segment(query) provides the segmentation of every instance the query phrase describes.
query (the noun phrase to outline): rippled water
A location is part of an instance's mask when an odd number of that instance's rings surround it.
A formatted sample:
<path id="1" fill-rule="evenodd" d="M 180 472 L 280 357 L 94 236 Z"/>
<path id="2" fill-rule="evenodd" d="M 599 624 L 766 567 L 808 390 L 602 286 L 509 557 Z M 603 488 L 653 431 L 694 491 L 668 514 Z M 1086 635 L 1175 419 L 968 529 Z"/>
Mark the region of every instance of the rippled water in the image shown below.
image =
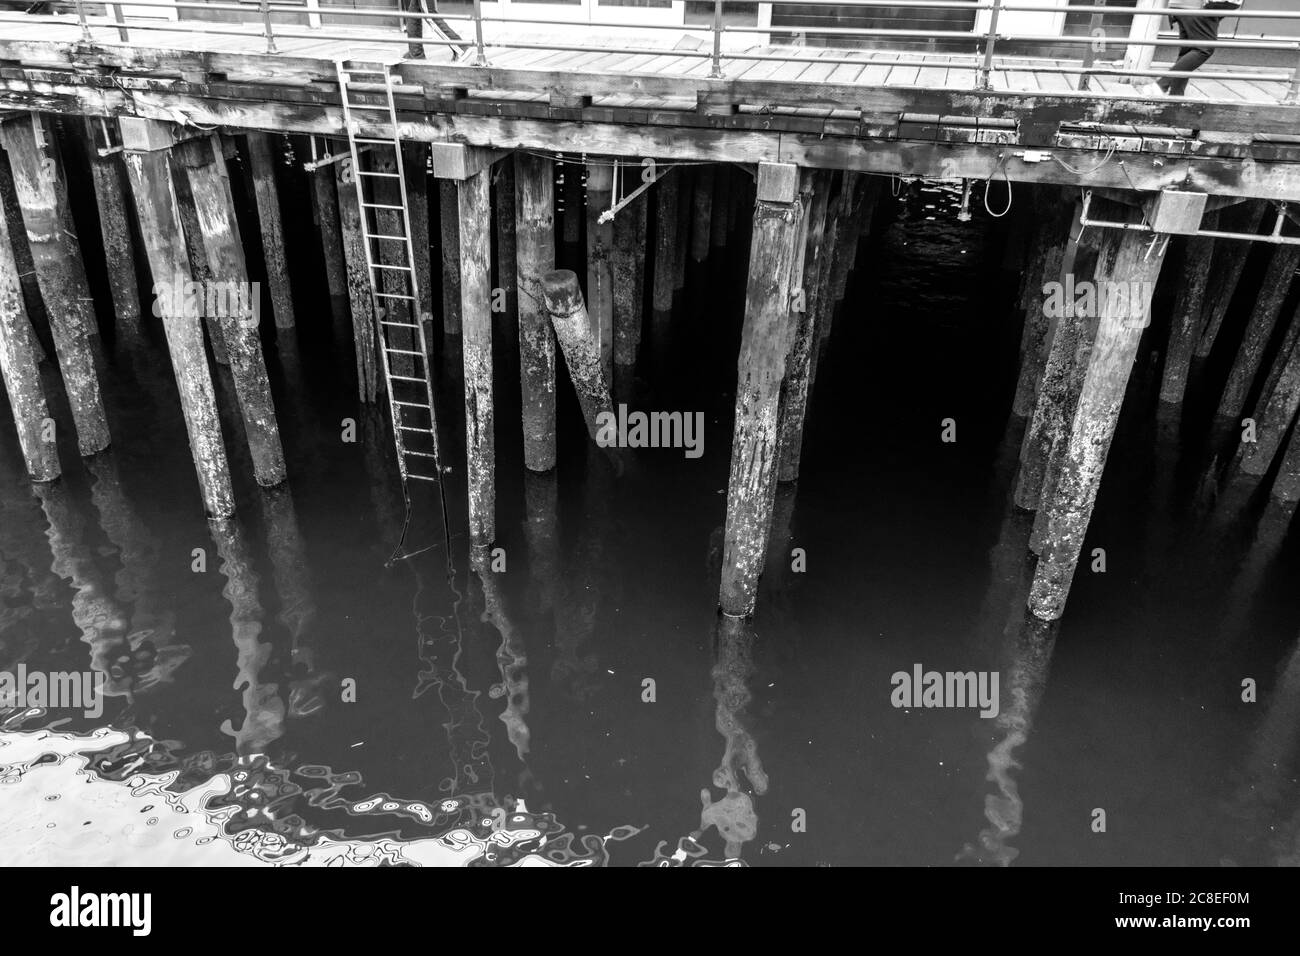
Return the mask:
<path id="1" fill-rule="evenodd" d="M 0 746 L 0 863 L 724 865 L 1278 863 L 1300 858 L 1296 756 L 1300 706 L 1296 545 L 1281 514 L 1213 482 L 1215 442 L 1195 404 L 1181 424 L 1155 408 L 1158 366 L 1141 357 L 1086 548 L 1106 547 L 1106 574 L 1079 573 L 1062 628 L 1035 627 L 1024 616 L 1028 520 L 1008 508 L 1020 432 L 1009 414 L 1018 332 L 996 223 L 955 221 L 950 193 L 893 197 L 861 255 L 816 382 L 799 485 L 779 493 L 773 543 L 755 620 L 745 625 L 715 615 L 746 249 L 741 235 L 697 269 L 668 324 L 652 324 L 631 403 L 642 408 L 706 412 L 704 455 L 696 461 L 673 449 L 641 449 L 621 475 L 587 443 L 575 400 L 561 392 L 560 463 L 553 476 L 525 474 L 520 446 L 517 373 L 508 340 L 497 345 L 498 536 L 505 572 L 473 563 L 465 534 L 462 421 L 454 373 L 441 382 L 452 550 L 446 554 L 436 495 L 417 492 L 407 546 L 425 553 L 387 568 L 405 513 L 383 418 L 358 406 L 339 318 L 322 295 L 307 233 L 290 236 L 299 329 L 266 344 L 290 474 L 288 488 L 264 492 L 232 440 L 240 512 L 233 522 L 205 522 L 161 337 L 130 353 L 105 336 L 103 375 L 115 440 L 111 451 L 81 465 L 63 427 L 64 481 L 35 492 L 23 473 L 7 409 L 0 409 L 0 667 L 104 672 L 108 703 L 96 721 L 68 711 L 5 711 Z M 890 675 L 919 663 L 933 670 L 999 670 L 1002 713 L 891 707 Z M 230 382 L 217 382 L 227 436 L 239 434 Z M 1260 703 L 1240 702 L 1243 677 L 1259 681 Z M 956 418 L 958 442 L 939 442 L 941 420 Z M 1094 809 L 1106 809 L 1107 832 L 1091 831 Z M 358 441 L 341 440 L 345 418 L 357 420 Z M 793 547 L 806 552 L 807 571 L 791 569 Z"/>

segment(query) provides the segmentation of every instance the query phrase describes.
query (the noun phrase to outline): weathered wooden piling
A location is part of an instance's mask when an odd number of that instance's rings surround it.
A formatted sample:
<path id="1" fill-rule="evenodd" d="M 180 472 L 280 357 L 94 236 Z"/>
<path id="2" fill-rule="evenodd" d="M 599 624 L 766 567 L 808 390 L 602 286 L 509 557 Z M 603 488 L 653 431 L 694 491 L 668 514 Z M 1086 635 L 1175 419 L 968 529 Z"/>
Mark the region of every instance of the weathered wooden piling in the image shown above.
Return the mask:
<path id="1" fill-rule="evenodd" d="M 879 189 L 876 177 L 845 172 L 842 190 L 841 221 L 835 255 L 832 261 L 831 290 L 832 302 L 837 303 L 843 300 L 847 287 L 848 277 L 855 267 L 859 245 L 863 236 L 870 233 Z M 827 322 L 825 334 L 829 334 L 830 326 Z"/>
<path id="2" fill-rule="evenodd" d="M 598 416 L 603 412 L 612 413 L 609 381 L 606 377 L 593 322 L 584 303 L 576 274 L 569 270 L 554 270 L 542 276 L 542 289 L 545 308 L 550 318 L 580 404 L 589 433 L 594 441 L 599 430 Z"/>
<path id="3" fill-rule="evenodd" d="M 699 170 L 694 166 L 680 165 L 677 170 L 678 180 L 677 230 L 674 241 L 673 287 L 675 291 L 683 288 L 685 284 L 686 263 L 688 255 L 693 218 L 693 205 L 694 183 Z"/>
<path id="4" fill-rule="evenodd" d="M 522 417 L 525 465 L 530 471 L 544 472 L 553 468 L 556 460 L 555 437 L 555 338 L 543 298 L 542 277 L 555 268 L 554 187 L 554 164 L 550 160 L 519 151 L 514 157 L 516 269 L 517 277 Z"/>
<path id="5" fill-rule="evenodd" d="M 269 133 L 251 131 L 247 135 L 250 170 L 261 235 L 263 255 L 272 303 L 274 323 L 277 329 L 291 329 L 295 324 L 292 294 L 285 254 L 285 248 L 278 188 L 275 175 L 275 161 Z"/>
<path id="6" fill-rule="evenodd" d="M 490 237 L 491 222 L 490 169 L 483 169 L 456 182 L 458 196 L 461 300 L 470 535 L 473 546 L 486 546 L 495 539 L 495 475 Z"/>
<path id="7" fill-rule="evenodd" d="M 1166 349 L 1160 392 L 1160 401 L 1171 404 L 1181 404 L 1185 395 L 1191 362 L 1201 328 L 1206 292 L 1215 250 L 1215 239 L 1205 237 L 1189 237 L 1185 243 L 1182 269 L 1177 288 Z M 1211 231 L 1218 228 L 1219 214 L 1217 210 L 1205 213 L 1200 228 Z"/>
<path id="8" fill-rule="evenodd" d="M 91 169 L 103 247 L 115 317 L 115 326 L 122 337 L 130 341 L 139 337 L 141 328 L 140 298 L 135 268 L 134 244 L 131 233 L 125 175 L 119 157 L 115 154 L 100 156 L 98 141 L 99 122 L 88 117 L 83 120 L 85 134 L 83 139 Z"/>
<path id="9" fill-rule="evenodd" d="M 778 481 L 791 482 L 797 480 L 801 455 L 804 423 L 811 381 L 811 365 L 816 351 L 818 306 L 820 295 L 820 279 L 825 272 L 828 253 L 824 238 L 831 179 L 830 171 L 803 170 L 802 194 L 807 213 L 806 239 L 802 253 L 801 288 L 792 290 L 795 307 L 795 330 L 785 376 L 785 397 L 781 404 Z"/>
<path id="10" fill-rule="evenodd" d="M 1269 469 L 1287 432 L 1300 409 L 1300 340 L 1289 335 L 1288 347 L 1276 357 L 1274 367 L 1250 417 L 1255 419 L 1254 440 L 1241 442 L 1237 458 L 1237 465 L 1240 472 L 1253 478 L 1262 477 Z"/>
<path id="11" fill-rule="evenodd" d="M 340 221 L 339 199 L 336 192 L 334 163 L 316 169 L 311 173 L 313 206 L 321 243 L 322 254 L 330 297 L 348 297 L 347 269 Z"/>
<path id="12" fill-rule="evenodd" d="M 338 203 L 340 232 L 346 267 L 347 291 L 351 313 L 359 397 L 365 403 L 376 401 L 381 389 L 375 333 L 375 319 L 370 289 L 370 271 L 367 264 L 366 240 L 362 230 L 362 213 L 357 196 L 351 159 L 345 159 L 335 164 L 335 186 Z"/>
<path id="13" fill-rule="evenodd" d="M 615 217 L 611 268 L 613 284 L 613 358 L 616 366 L 630 371 L 636 364 L 641 340 L 643 309 L 647 223 L 646 219 L 647 205 L 644 193 L 622 208 Z"/>
<path id="14" fill-rule="evenodd" d="M 418 299 L 419 321 L 429 324 L 433 319 L 432 266 L 428 185 L 429 145 L 424 143 L 404 142 L 402 146 L 403 169 L 410 229 L 410 240 L 413 253 Z"/>
<path id="15" fill-rule="evenodd" d="M 693 186 L 691 236 L 690 255 L 693 262 L 700 263 L 707 258 L 710 247 L 710 232 L 712 221 L 713 193 L 716 174 L 714 164 L 703 164 L 696 169 Z"/>
<path id="16" fill-rule="evenodd" d="M 1223 240 L 1217 244 L 1206 291 L 1202 328 L 1195 352 L 1196 358 L 1206 358 L 1211 352 L 1254 242 L 1242 240 Z M 1234 220 L 1234 230 L 1250 234 L 1258 232 L 1266 203 L 1249 199 Z"/>
<path id="17" fill-rule="evenodd" d="M 32 347 L 31 329 L 9 239 L 9 230 L 4 215 L 0 212 L 0 374 L 3 378 L 29 477 L 37 481 L 52 481 L 60 476 L 60 466 L 56 442 L 46 440 L 45 427 L 48 411 L 41 383 L 37 357 Z"/>
<path id="18" fill-rule="evenodd" d="M 1300 500 L 1300 427 L 1293 427 L 1281 466 L 1275 478 L 1271 493 L 1274 499 L 1294 507 Z"/>
<path id="19" fill-rule="evenodd" d="M 442 284 L 443 329 L 446 336 L 460 336 L 462 332 L 459 236 L 459 201 L 455 182 L 439 178 L 440 245 Z"/>
<path id="20" fill-rule="evenodd" d="M 1264 353 L 1276 327 L 1276 323 L 1300 262 L 1300 245 L 1278 245 L 1274 250 L 1241 344 L 1237 352 L 1222 395 L 1217 414 L 1220 419 L 1236 419 L 1243 409 L 1248 393 L 1261 365 Z"/>
<path id="21" fill-rule="evenodd" d="M 1061 616 L 1084 540 L 1143 328 L 1148 322 L 1150 298 L 1166 252 L 1168 236 L 1131 231 L 1106 230 L 1101 238 L 1095 274 L 1099 283 L 1115 283 L 1116 288 L 1141 289 L 1140 301 L 1099 295 L 1093 345 L 1088 351 L 1086 372 L 1051 501 L 1043 501 L 1048 510 L 1045 540 L 1036 568 L 1028 604 L 1033 614 L 1041 620 L 1056 620 Z"/>
<path id="22" fill-rule="evenodd" d="M 675 286 L 675 271 L 674 267 L 677 226 L 678 194 L 680 173 L 670 170 L 658 180 L 653 188 L 655 198 L 656 236 L 653 268 L 652 307 L 655 313 L 665 313 L 671 311 Z"/>
<path id="23" fill-rule="evenodd" d="M 731 207 L 732 169 L 729 164 L 719 164 L 714 171 L 714 192 L 710 211 L 711 217 L 709 234 L 711 248 L 716 249 L 725 247 L 728 239 L 728 212 Z"/>
<path id="24" fill-rule="evenodd" d="M 1058 321 L 1046 313 L 1047 294 L 1043 289 L 1048 282 L 1063 282 L 1066 251 L 1074 234 L 1070 203 L 1058 203 L 1043 209 L 1045 214 L 1035 234 L 1037 248 L 1026 271 L 1028 293 L 1023 301 L 1024 317 L 1021 351 L 1021 363 L 1013 405 L 1013 414 L 1023 419 L 1033 412 L 1038 384 L 1042 378 L 1052 335 Z M 1076 215 L 1081 204 L 1075 203 Z"/>
<path id="25" fill-rule="evenodd" d="M 396 375 L 409 376 L 417 374 L 416 359 L 411 353 L 417 351 L 418 336 L 413 326 L 418 322 L 419 303 L 410 301 L 410 261 L 406 242 L 399 239 L 376 240 L 372 248 L 372 256 L 377 255 L 377 263 L 384 266 L 374 274 L 379 280 L 379 289 L 386 297 L 376 303 L 377 318 L 394 323 L 380 342 L 386 338 L 389 349 L 388 361 L 390 371 Z M 402 212 L 402 188 L 397 179 L 397 155 L 390 149 L 380 149 L 368 154 L 370 170 L 382 177 L 374 181 L 372 196 L 374 203 L 392 208 L 372 210 L 379 236 L 408 236 Z M 415 246 L 412 223 L 411 250 Z"/>
<path id="26" fill-rule="evenodd" d="M 0 140 L 8 154 L 24 226 L 72 414 L 82 455 L 91 455 L 106 448 L 111 441 L 89 338 L 98 334 L 79 244 L 72 227 L 64 169 L 55 142 L 54 132 L 45 119 L 36 113 L 0 124 Z"/>
<path id="27" fill-rule="evenodd" d="M 234 499 L 210 373 L 207 365 L 200 322 L 163 296 L 159 304 L 205 510 L 210 518 L 226 518 L 234 513 Z M 135 128 L 145 149 L 162 139 L 162 148 L 128 152 L 124 155 L 137 215 L 155 284 L 189 279 L 188 263 L 166 148 L 168 137 L 156 135 L 157 125 L 145 120 L 121 119 L 124 143 L 132 141 L 127 129 Z"/>
<path id="28" fill-rule="evenodd" d="M 612 202 L 613 178 L 613 167 L 606 163 L 591 163 L 587 169 L 586 243 L 587 258 L 586 305 L 600 352 L 606 382 L 613 381 L 613 279 L 612 262 L 614 225 L 612 221 L 600 222 L 600 214 L 608 210 Z"/>
<path id="29" fill-rule="evenodd" d="M 225 160 L 219 143 L 204 137 L 180 144 L 172 153 L 187 175 L 202 241 L 215 288 L 224 291 L 225 305 L 218 305 L 218 316 L 208 315 L 220 323 L 257 483 L 268 488 L 284 481 L 287 471 L 261 346 L 259 326 L 260 298 L 250 283 Z"/>
<path id="30" fill-rule="evenodd" d="M 173 164 L 173 182 L 182 229 L 184 235 L 191 276 L 201 289 L 212 289 L 212 275 L 188 179 L 182 169 Z M 215 316 L 208 315 L 205 310 L 200 310 L 214 360 L 221 365 L 229 365 L 229 358 L 220 322 Z"/>
<path id="31" fill-rule="evenodd" d="M 517 273 L 517 229 L 515 167 L 512 158 L 508 157 L 497 164 L 494 176 L 494 219 L 496 228 L 497 268 L 497 284 L 504 292 L 505 320 L 506 329 L 513 327 L 513 319 L 517 313 L 518 278 Z"/>
<path id="32" fill-rule="evenodd" d="M 792 164 L 759 163 L 744 322 L 738 367 L 735 421 L 728 492 L 720 598 L 722 612 L 737 617 L 753 614 L 768 538 L 776 477 L 781 385 L 795 332 L 796 318 L 791 310 L 791 294 L 801 280 L 796 273 L 808 224 L 799 195 L 799 169 Z"/>

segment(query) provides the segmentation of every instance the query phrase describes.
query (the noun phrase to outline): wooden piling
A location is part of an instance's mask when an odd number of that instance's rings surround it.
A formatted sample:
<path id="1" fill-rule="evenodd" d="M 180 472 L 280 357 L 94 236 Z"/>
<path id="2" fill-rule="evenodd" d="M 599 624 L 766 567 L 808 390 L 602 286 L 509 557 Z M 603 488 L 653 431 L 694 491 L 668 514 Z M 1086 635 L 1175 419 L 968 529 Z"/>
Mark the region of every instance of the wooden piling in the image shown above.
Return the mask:
<path id="1" fill-rule="evenodd" d="M 1200 329 L 1211 265 L 1214 258 L 1215 239 L 1202 237 L 1189 237 L 1185 244 L 1182 269 L 1177 288 L 1165 357 L 1159 401 L 1171 404 L 1181 404 L 1185 394 L 1190 367 Z M 1218 228 L 1219 216 L 1218 211 L 1211 211 L 1203 217 L 1201 229 L 1214 230 Z"/>
<path id="2" fill-rule="evenodd" d="M 732 169 L 729 164 L 718 164 L 714 174 L 714 191 L 711 208 L 710 235 L 710 247 L 714 249 L 725 248 L 728 237 L 728 211 L 731 207 Z"/>
<path id="3" fill-rule="evenodd" d="M 226 163 L 219 144 L 205 138 L 184 142 L 173 151 L 178 162 L 185 168 L 212 281 L 227 292 L 227 305 L 216 317 L 228 352 L 231 372 L 257 483 L 268 488 L 285 481 L 286 467 L 260 339 L 260 297 L 249 279 Z M 229 292 L 244 290 L 238 307 Z"/>
<path id="4" fill-rule="evenodd" d="M 556 460 L 555 437 L 555 339 L 543 298 L 542 277 L 555 268 L 554 189 L 554 165 L 551 160 L 518 151 L 513 158 L 514 170 L 517 259 L 516 265 L 517 279 L 522 416 L 525 466 L 531 471 L 544 472 L 553 468 Z"/>
<path id="5" fill-rule="evenodd" d="M 636 364 L 640 345 L 642 328 L 647 227 L 647 203 L 644 193 L 622 208 L 615 217 L 612 263 L 614 336 L 613 348 L 615 365 L 630 371 Z"/>
<path id="6" fill-rule="evenodd" d="M 1262 477 L 1269 469 L 1286 434 L 1300 409 L 1300 339 L 1289 335 L 1286 349 L 1278 354 L 1268 381 L 1250 416 L 1255 419 L 1255 441 L 1249 442 L 1243 441 L 1237 455 L 1237 468 L 1242 474 L 1255 478 Z"/>
<path id="7" fill-rule="evenodd" d="M 587 264 L 586 303 L 599 348 L 605 381 L 613 382 L 613 281 L 612 262 L 614 225 L 612 221 L 600 222 L 600 214 L 610 208 L 613 188 L 613 167 L 603 163 L 592 163 L 587 168 L 587 215 L 586 230 Z"/>
<path id="8" fill-rule="evenodd" d="M 1082 547 L 1142 332 L 1149 315 L 1150 291 L 1154 286 L 1166 252 L 1168 237 L 1133 231 L 1112 230 L 1101 237 L 1096 272 L 1097 279 L 1144 290 L 1141 303 L 1116 302 L 1109 296 L 1099 296 L 1096 336 L 1088 355 L 1086 372 L 1052 501 L 1043 503 L 1048 509 L 1046 538 L 1036 568 L 1028 604 L 1032 613 L 1041 620 L 1060 619 Z"/>
<path id="9" fill-rule="evenodd" d="M 443 331 L 446 336 L 458 336 L 462 335 L 459 233 L 459 204 L 456 183 L 450 180 L 439 179 L 440 245 L 442 282 Z"/>
<path id="10" fill-rule="evenodd" d="M 1202 328 L 1195 352 L 1196 358 L 1205 358 L 1210 354 L 1254 243 L 1243 240 L 1226 240 L 1218 244 L 1210 272 L 1206 294 Z M 1266 203 L 1248 199 L 1233 221 L 1233 231 L 1252 234 L 1258 231 Z"/>
<path id="11" fill-rule="evenodd" d="M 791 293 L 801 279 L 796 273 L 807 224 L 798 190 L 799 171 L 793 164 L 760 162 L 744 321 L 738 368 L 735 421 L 729 482 L 720 595 L 721 611 L 737 618 L 754 612 L 770 526 L 776 475 L 780 394 L 796 324 L 791 308 Z"/>
<path id="12" fill-rule="evenodd" d="M 714 164 L 705 164 L 697 167 L 693 185 L 691 238 L 690 255 L 693 262 L 700 263 L 707 258 L 710 247 L 710 232 L 712 221 L 713 195 L 716 174 Z"/>
<path id="13" fill-rule="evenodd" d="M 405 141 L 402 145 L 404 182 L 406 187 L 407 206 L 418 296 L 419 321 L 425 323 L 426 331 L 433 320 L 432 266 L 428 180 L 429 146 L 425 143 Z"/>
<path id="14" fill-rule="evenodd" d="M 1045 311 L 1047 293 L 1043 290 L 1048 282 L 1063 282 L 1066 251 L 1075 233 L 1073 223 L 1081 211 L 1081 204 L 1076 201 L 1073 205 L 1074 216 L 1070 216 L 1071 204 L 1061 204 L 1050 208 L 1035 235 L 1038 247 L 1026 272 L 1030 289 L 1024 300 L 1024 325 L 1021 350 L 1021 363 L 1012 410 L 1017 417 L 1026 418 L 1033 412 L 1038 384 L 1042 379 L 1052 334 L 1057 324 Z"/>
<path id="15" fill-rule="evenodd" d="M 678 178 L 677 232 L 674 238 L 673 283 L 674 291 L 682 289 L 685 284 L 685 266 L 688 255 L 693 217 L 692 208 L 693 204 L 694 184 L 698 171 L 698 167 L 682 165 L 677 169 Z"/>
<path id="16" fill-rule="evenodd" d="M 60 476 L 60 465 L 55 441 L 45 441 L 44 428 L 48 410 L 41 383 L 37 356 L 32 347 L 31 328 L 11 247 L 8 226 L 4 216 L 0 212 L 0 374 L 3 378 L 29 477 L 36 481 L 52 481 Z"/>
<path id="17" fill-rule="evenodd" d="M 8 154 L 23 222 L 76 430 L 81 454 L 91 455 L 109 446 L 110 436 L 89 338 L 98 334 L 78 239 L 72 230 L 63 165 L 56 146 L 53 129 L 42 116 L 33 113 L 0 125 L 0 140 Z"/>
<path id="18" fill-rule="evenodd" d="M 160 300 L 162 318 L 204 506 L 209 518 L 224 518 L 234 514 L 234 501 L 225 449 L 222 442 L 212 382 L 203 347 L 203 338 L 198 319 L 177 309 L 165 298 Z M 180 218 L 165 150 L 129 152 L 124 155 L 137 215 L 155 284 L 175 281 L 178 276 L 188 281 L 189 273 Z"/>
<path id="19" fill-rule="evenodd" d="M 295 326 L 292 293 L 286 259 L 278 188 L 275 176 L 275 161 L 269 133 L 250 131 L 247 135 L 250 169 L 259 223 L 266 274 L 271 296 L 274 322 L 277 329 L 289 329 Z"/>
<path id="20" fill-rule="evenodd" d="M 792 291 L 795 300 L 802 298 L 802 308 L 796 308 L 794 336 L 786 372 L 784 400 L 781 404 L 778 479 L 781 483 L 797 481 L 801 455 L 804 423 L 811 381 L 811 364 L 816 351 L 818 304 L 820 293 L 819 279 L 826 270 L 827 249 L 824 242 L 831 177 L 828 171 L 803 170 L 803 200 L 807 211 L 807 226 L 800 273 L 803 287 Z"/>
<path id="21" fill-rule="evenodd" d="M 677 225 L 678 193 L 680 173 L 670 169 L 654 186 L 656 226 L 655 254 L 653 268 L 652 307 L 655 313 L 668 313 L 672 308 L 675 285 L 675 273 L 674 266 Z"/>
<path id="22" fill-rule="evenodd" d="M 186 247 L 191 276 L 201 289 L 211 288 L 212 275 L 189 182 L 183 170 L 172 164 L 173 184 Z M 220 322 L 215 316 L 208 315 L 200 310 L 214 360 L 221 365 L 229 365 L 229 358 Z"/>
<path id="23" fill-rule="evenodd" d="M 564 206 L 564 213 L 562 221 L 563 231 L 563 243 L 572 245 L 579 242 L 581 235 L 581 226 L 585 211 L 583 183 L 583 164 L 572 156 L 562 161 L 560 168 L 562 179 L 562 195 Z"/>
<path id="24" fill-rule="evenodd" d="M 1217 414 L 1220 419 L 1236 419 L 1243 409 L 1248 393 L 1261 365 L 1264 352 L 1274 332 L 1277 320 L 1300 262 L 1300 245 L 1279 245 L 1274 249 L 1242 342 L 1236 355 L 1222 395 Z"/>
<path id="25" fill-rule="evenodd" d="M 861 237 L 869 231 L 873 217 L 877 191 L 874 178 L 860 174 L 845 172 L 841 193 L 840 221 L 837 244 L 832 261 L 831 286 L 830 292 L 832 304 L 843 300 L 847 287 L 848 276 L 855 267 Z M 829 335 L 830 327 L 829 321 L 823 334 L 823 338 Z"/>
<path id="26" fill-rule="evenodd" d="M 512 319 L 517 315 L 518 303 L 517 227 L 515 169 L 512 158 L 507 157 L 495 167 L 494 219 L 496 228 L 497 265 L 497 284 L 503 290 L 505 299 L 504 326 L 507 330 L 513 327 Z"/>
<path id="27" fill-rule="evenodd" d="M 602 412 L 613 413 L 609 382 L 606 377 L 593 322 L 584 303 L 576 274 L 569 270 L 554 270 L 542 276 L 542 289 L 545 308 L 553 326 L 557 341 L 562 351 L 591 438 L 594 442 L 600 427 L 598 417 Z"/>
<path id="28" fill-rule="evenodd" d="M 312 198 L 319 232 L 328 288 L 331 297 L 348 297 L 346 263 L 340 221 L 339 203 L 335 183 L 335 168 L 338 164 L 332 163 L 311 172 Z"/>
<path id="29" fill-rule="evenodd" d="M 1272 497 L 1276 500 L 1294 507 L 1300 500 L 1300 426 L 1293 426 L 1290 439 L 1280 468 L 1271 490 Z"/>
<path id="30" fill-rule="evenodd" d="M 340 232 L 346 268 L 347 290 L 351 314 L 359 396 L 361 402 L 370 403 L 376 401 L 381 389 L 375 333 L 376 327 L 370 288 L 370 275 L 361 218 L 362 213 L 357 197 L 351 158 L 335 163 L 335 186 L 338 203 Z"/>
<path id="31" fill-rule="evenodd" d="M 491 213 L 489 170 L 483 170 L 455 183 L 458 194 L 461 306 L 465 403 L 470 537 L 474 546 L 486 546 L 495 539 L 495 462 L 494 445 L 490 235 Z"/>
<path id="32" fill-rule="evenodd" d="M 127 212 L 126 179 L 119 157 L 115 154 L 100 156 L 97 135 L 98 121 L 88 117 L 84 119 L 84 141 L 91 170 L 115 319 L 116 328 L 121 336 L 129 340 L 137 339 L 141 332 L 140 298 L 135 269 L 135 259 L 130 220 Z"/>

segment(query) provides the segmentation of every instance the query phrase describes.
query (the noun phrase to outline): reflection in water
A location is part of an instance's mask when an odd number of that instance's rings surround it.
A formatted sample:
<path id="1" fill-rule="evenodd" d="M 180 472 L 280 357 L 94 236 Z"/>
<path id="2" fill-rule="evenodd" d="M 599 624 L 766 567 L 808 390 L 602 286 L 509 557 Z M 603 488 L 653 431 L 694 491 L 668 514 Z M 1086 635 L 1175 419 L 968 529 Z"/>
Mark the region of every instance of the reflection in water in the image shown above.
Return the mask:
<path id="1" fill-rule="evenodd" d="M 506 705 L 499 718 L 506 726 L 508 738 L 513 745 L 520 760 L 524 760 L 529 751 L 530 732 L 525 719 L 530 707 L 526 651 L 521 633 L 509 615 L 495 572 L 490 567 L 490 558 L 487 547 L 473 549 L 471 560 L 481 586 L 485 608 L 482 619 L 496 628 L 501 638 L 496 657 L 502 680 L 490 688 L 489 697 L 493 699 L 505 698 Z"/>

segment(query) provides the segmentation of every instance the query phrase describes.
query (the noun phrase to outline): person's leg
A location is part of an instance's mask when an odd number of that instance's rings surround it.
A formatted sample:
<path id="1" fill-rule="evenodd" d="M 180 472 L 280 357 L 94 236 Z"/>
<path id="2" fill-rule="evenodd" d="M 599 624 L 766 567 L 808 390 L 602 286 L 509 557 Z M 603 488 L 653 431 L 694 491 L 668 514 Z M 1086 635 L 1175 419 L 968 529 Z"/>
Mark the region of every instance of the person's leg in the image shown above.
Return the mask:
<path id="1" fill-rule="evenodd" d="M 1179 52 L 1179 57 L 1172 66 L 1170 70 L 1190 73 L 1196 70 L 1209 59 L 1212 51 L 1198 48 L 1182 48 Z M 1189 76 L 1167 76 L 1159 78 L 1157 83 L 1167 94 L 1178 96 L 1184 95 Z"/>

